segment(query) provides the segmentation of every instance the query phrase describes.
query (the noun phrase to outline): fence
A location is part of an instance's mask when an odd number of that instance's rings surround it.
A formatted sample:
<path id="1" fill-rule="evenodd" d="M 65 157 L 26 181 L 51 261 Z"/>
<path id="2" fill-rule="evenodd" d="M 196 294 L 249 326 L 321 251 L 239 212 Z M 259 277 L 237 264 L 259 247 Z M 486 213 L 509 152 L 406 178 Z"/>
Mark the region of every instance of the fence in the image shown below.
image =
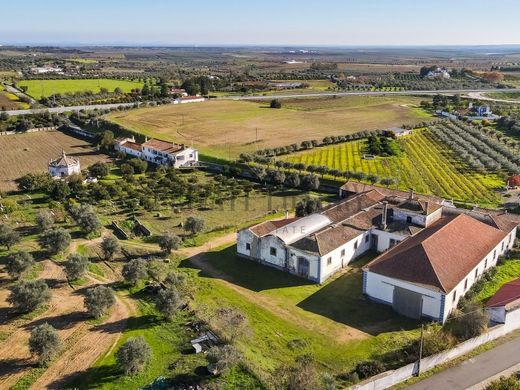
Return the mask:
<path id="1" fill-rule="evenodd" d="M 27 133 L 41 132 L 45 132 L 56 131 L 58 127 L 54 126 L 50 126 L 52 127 L 45 127 L 35 128 L 29 129 L 24 132 L 9 131 L 1 132 L 0 131 L 0 136 L 3 135 L 11 135 Z"/>
<path id="2" fill-rule="evenodd" d="M 422 359 L 420 368 L 422 372 L 430 370 L 439 365 L 457 358 L 464 355 L 478 347 L 488 342 L 501 337 L 515 330 L 520 328 L 520 308 L 515 311 L 509 313 L 506 323 L 492 327 L 488 332 L 482 335 L 464 342 L 452 349 Z M 416 362 L 392 371 L 385 372 L 375 377 L 364 383 L 350 387 L 350 390 L 379 390 L 386 389 L 390 387 L 406 380 L 417 374 L 418 370 L 418 362 Z"/>

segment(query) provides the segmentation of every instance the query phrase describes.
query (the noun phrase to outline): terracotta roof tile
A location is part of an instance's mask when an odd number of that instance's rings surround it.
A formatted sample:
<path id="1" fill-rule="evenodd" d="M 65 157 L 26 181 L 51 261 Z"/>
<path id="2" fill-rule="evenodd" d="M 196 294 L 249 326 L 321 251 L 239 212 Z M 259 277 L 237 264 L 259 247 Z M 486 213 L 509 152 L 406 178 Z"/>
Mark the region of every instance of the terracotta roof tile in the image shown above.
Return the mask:
<path id="1" fill-rule="evenodd" d="M 508 233 L 492 227 L 464 214 L 443 218 L 379 256 L 365 267 L 368 271 L 394 278 L 425 286 L 431 289 L 448 293 L 453 290 L 482 259 L 493 250 Z"/>
<path id="2" fill-rule="evenodd" d="M 167 153 L 174 153 L 179 151 L 183 149 L 183 146 L 169 142 L 167 142 L 155 139 L 151 139 L 142 144 L 143 147 L 147 147 L 156 150 Z"/>
<path id="3" fill-rule="evenodd" d="M 249 230 L 257 236 L 260 237 L 264 236 L 297 220 L 299 218 L 290 218 L 286 219 L 269 221 L 266 221 L 254 226 L 250 227 Z"/>
<path id="4" fill-rule="evenodd" d="M 509 306 L 513 306 L 517 307 L 520 303 L 520 278 L 505 284 L 498 290 L 494 296 L 490 298 L 486 304 L 487 307 L 500 307 L 505 306 L 506 308 Z"/>

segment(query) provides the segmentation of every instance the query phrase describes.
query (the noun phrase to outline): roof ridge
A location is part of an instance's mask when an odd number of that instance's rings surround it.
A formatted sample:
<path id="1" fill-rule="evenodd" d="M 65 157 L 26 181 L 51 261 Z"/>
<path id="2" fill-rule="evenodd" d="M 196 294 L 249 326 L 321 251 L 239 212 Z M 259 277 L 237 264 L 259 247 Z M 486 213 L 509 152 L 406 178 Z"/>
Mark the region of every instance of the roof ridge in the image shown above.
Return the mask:
<path id="1" fill-rule="evenodd" d="M 439 285 L 441 285 L 444 292 L 448 293 L 447 289 L 439 276 L 439 275 L 435 266 L 430 259 L 429 253 L 428 252 L 424 246 L 424 242 L 428 240 L 427 239 L 422 242 L 421 242 L 420 246 L 424 253 L 425 253 L 426 257 L 429 261 L 428 262 L 430 265 L 434 273 L 436 278 L 439 283 Z M 442 228 L 438 230 L 440 231 Z M 432 236 L 428 237 L 429 238 Z"/>

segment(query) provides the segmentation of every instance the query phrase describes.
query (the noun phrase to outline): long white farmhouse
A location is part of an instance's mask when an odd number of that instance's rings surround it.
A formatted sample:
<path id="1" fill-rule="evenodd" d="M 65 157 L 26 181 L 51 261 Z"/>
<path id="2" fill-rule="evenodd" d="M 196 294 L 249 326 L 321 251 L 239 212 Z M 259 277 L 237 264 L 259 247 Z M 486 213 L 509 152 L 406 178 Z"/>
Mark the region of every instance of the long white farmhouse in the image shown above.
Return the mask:
<path id="1" fill-rule="evenodd" d="M 176 168 L 192 166 L 197 165 L 198 161 L 198 151 L 182 144 L 177 144 L 154 139 L 148 139 L 142 144 L 136 142 L 134 138 L 121 138 L 114 141 L 114 149 L 127 155 L 136 157 L 155 164 L 172 166 Z"/>
<path id="2" fill-rule="evenodd" d="M 343 187 L 339 195 L 348 197 L 327 207 L 323 211 L 303 217 L 265 222 L 237 232 L 237 252 L 239 256 L 321 283 L 360 256 L 371 250 L 382 254 L 364 268 L 363 281 L 363 291 L 370 299 L 393 306 L 398 313 L 417 318 L 425 316 L 443 322 L 464 294 L 486 269 L 495 265 L 499 256 L 510 250 L 514 243 L 518 221 L 506 214 L 462 211 L 446 205 L 440 198 L 419 196 L 372 186 L 349 185 Z"/>

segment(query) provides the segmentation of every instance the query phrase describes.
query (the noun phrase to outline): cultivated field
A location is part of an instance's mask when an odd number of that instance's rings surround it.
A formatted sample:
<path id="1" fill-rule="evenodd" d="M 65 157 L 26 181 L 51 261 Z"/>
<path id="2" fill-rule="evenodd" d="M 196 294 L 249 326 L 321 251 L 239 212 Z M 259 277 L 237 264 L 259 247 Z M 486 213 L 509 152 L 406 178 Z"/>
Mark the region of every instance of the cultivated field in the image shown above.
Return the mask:
<path id="1" fill-rule="evenodd" d="M 268 109 L 268 102 L 224 101 L 215 101 L 186 105 L 169 105 L 108 114 L 108 119 L 121 125 L 147 135 L 155 137 L 195 146 L 204 154 L 227 159 L 233 159 L 243 152 L 249 152 L 259 149 L 286 145 L 312 139 L 320 139 L 328 135 L 344 135 L 363 130 L 385 128 L 424 121 L 429 115 L 418 109 L 410 106 L 418 103 L 420 99 L 411 97 L 349 97 L 345 98 L 320 98 L 284 100 L 282 109 Z"/>
<path id="2" fill-rule="evenodd" d="M 436 141 L 428 130 L 416 131 L 412 136 L 402 137 L 397 141 L 403 151 L 403 156 L 397 156 L 368 160 L 364 159 L 366 140 L 348 142 L 281 157 L 281 159 L 296 163 L 301 162 L 307 165 L 317 165 L 326 166 L 344 171 L 348 170 L 376 175 L 380 178 L 393 178 L 398 180 L 397 187 L 404 190 L 412 188 L 421 193 L 433 194 L 450 199 L 475 202 L 482 204 L 494 205 L 500 200 L 494 188 L 503 186 L 504 182 L 495 174 L 479 174 L 472 170 L 452 152 L 445 146 Z"/>
<path id="3" fill-rule="evenodd" d="M 79 158 L 82 169 L 98 161 L 103 161 L 109 159 L 104 155 L 99 153 L 87 142 L 70 136 L 58 131 L 45 132 L 0 136 L 0 190 L 4 191 L 16 189 L 16 185 L 14 180 L 28 173 L 35 172 L 43 172 L 47 171 L 47 165 L 50 159 L 57 158 L 63 149 L 69 155 Z"/>
<path id="4" fill-rule="evenodd" d="M 37 99 L 59 93 L 61 94 L 87 91 L 91 91 L 95 93 L 99 92 L 101 88 L 105 88 L 111 92 L 116 88 L 121 88 L 124 92 L 128 92 L 136 88 L 142 88 L 142 83 L 134 81 L 110 79 L 64 79 L 50 80 L 24 80 L 17 83 L 17 86 L 27 86 L 27 94 Z"/>
<path id="5" fill-rule="evenodd" d="M 29 104 L 21 102 L 17 96 L 13 94 L 6 91 L 4 86 L 0 84 L 0 109 L 10 110 L 22 108 L 29 108 Z"/>

